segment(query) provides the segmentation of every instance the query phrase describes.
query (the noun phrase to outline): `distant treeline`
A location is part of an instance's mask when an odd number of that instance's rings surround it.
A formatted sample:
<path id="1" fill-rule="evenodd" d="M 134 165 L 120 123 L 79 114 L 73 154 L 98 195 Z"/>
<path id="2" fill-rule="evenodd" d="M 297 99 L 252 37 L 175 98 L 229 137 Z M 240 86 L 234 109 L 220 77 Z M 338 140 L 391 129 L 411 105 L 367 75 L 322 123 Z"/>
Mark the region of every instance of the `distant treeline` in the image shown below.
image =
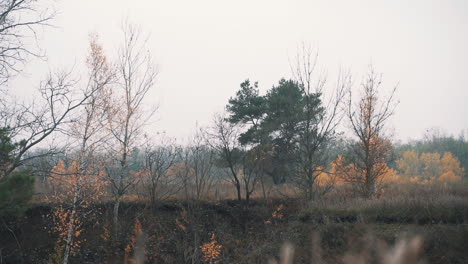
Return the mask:
<path id="1" fill-rule="evenodd" d="M 411 141 L 407 143 L 395 146 L 395 151 L 399 158 L 401 157 L 405 151 L 414 151 L 419 154 L 426 153 L 438 153 L 442 156 L 444 153 L 449 152 L 459 159 L 462 168 L 464 168 L 464 178 L 468 177 L 468 142 L 466 138 L 463 134 L 457 137 L 446 135 L 439 132 L 433 132 L 423 137 L 423 139 Z M 396 167 L 396 162 L 392 162 L 391 167 Z"/>

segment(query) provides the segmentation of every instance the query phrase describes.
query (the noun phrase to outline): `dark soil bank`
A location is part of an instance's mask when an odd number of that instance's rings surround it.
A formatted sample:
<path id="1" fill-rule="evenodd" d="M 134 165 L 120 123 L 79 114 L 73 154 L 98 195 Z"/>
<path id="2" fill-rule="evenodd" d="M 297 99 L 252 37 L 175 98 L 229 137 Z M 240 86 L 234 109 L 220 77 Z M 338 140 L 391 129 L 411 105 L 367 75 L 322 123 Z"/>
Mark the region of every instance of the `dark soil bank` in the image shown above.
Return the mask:
<path id="1" fill-rule="evenodd" d="M 468 241 L 467 208 L 463 206 L 451 208 L 439 214 L 426 210 L 414 208 L 405 213 L 396 213 L 390 209 L 375 211 L 345 211 L 321 210 L 302 206 L 293 201 L 276 201 L 269 203 L 254 201 L 247 205 L 231 201 L 224 201 L 216 204 L 210 203 L 163 202 L 152 208 L 139 203 L 124 203 L 121 209 L 119 232 L 115 233 L 112 223 L 112 206 L 108 204 L 97 206 L 93 209 L 97 214 L 84 217 L 74 253 L 70 260 L 71 263 L 133 263 L 138 252 L 143 252 L 145 263 L 209 263 L 207 252 L 210 248 L 220 254 L 213 254 L 212 263 L 267 263 L 269 259 L 278 257 L 282 245 L 288 240 L 295 248 L 294 263 L 310 263 L 312 243 L 312 233 L 320 236 L 321 254 L 326 263 L 342 263 L 343 255 L 356 254 L 366 254 L 372 256 L 377 252 L 376 245 L 386 244 L 392 246 L 401 239 L 419 236 L 423 239 L 423 256 L 428 263 L 468 263 L 467 255 Z M 53 209 L 48 206 L 36 206 L 28 210 L 23 217 L 3 217 L 0 229 L 0 263 L 59 263 L 63 253 L 63 243 L 57 243 L 59 236 L 53 228 L 54 222 L 50 216 Z"/>

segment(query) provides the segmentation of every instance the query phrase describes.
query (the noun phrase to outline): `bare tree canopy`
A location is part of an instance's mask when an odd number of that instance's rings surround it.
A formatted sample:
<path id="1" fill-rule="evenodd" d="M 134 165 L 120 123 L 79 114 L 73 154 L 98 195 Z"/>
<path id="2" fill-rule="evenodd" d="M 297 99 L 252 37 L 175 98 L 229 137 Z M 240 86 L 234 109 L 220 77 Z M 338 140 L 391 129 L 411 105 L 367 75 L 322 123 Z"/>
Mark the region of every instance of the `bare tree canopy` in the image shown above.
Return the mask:
<path id="1" fill-rule="evenodd" d="M 161 144 L 154 144 L 149 137 L 145 135 L 144 160 L 144 173 L 142 183 L 144 190 L 144 194 L 148 196 L 152 206 L 155 206 L 156 201 L 168 198 L 175 193 L 181 188 L 181 179 L 174 176 L 172 171 L 174 166 L 180 158 L 181 152 L 181 148 L 175 144 L 174 140 L 164 137 L 161 140 Z"/>
<path id="2" fill-rule="evenodd" d="M 95 86 L 82 90 L 78 89 L 78 81 L 70 71 L 64 71 L 57 73 L 51 73 L 47 76 L 46 80 L 42 82 L 39 89 L 41 97 L 32 104 L 27 104 L 14 102 L 12 106 L 1 110 L 2 122 L 1 126 L 7 128 L 9 136 L 14 139 L 18 143 L 14 153 L 14 157 L 9 167 L 6 172 L 6 176 L 26 161 L 40 156 L 49 154 L 57 150 L 55 147 L 45 154 L 31 155 L 24 155 L 30 150 L 42 142 L 54 132 L 65 132 L 64 125 L 75 122 L 71 114 L 84 104 L 95 92 L 101 88 L 100 86 Z"/>
<path id="3" fill-rule="evenodd" d="M 206 134 L 207 140 L 212 148 L 216 151 L 221 163 L 220 166 L 226 168 L 227 172 L 232 183 L 235 186 L 238 200 L 242 200 L 241 191 L 241 179 L 239 174 L 239 170 L 241 163 L 241 146 L 238 140 L 240 133 L 239 126 L 238 126 L 227 121 L 224 114 L 216 114 L 213 119 L 213 126 L 206 130 Z"/>
<path id="4" fill-rule="evenodd" d="M 108 145 L 108 152 L 112 161 L 107 168 L 109 178 L 115 199 L 114 214 L 114 224 L 116 229 L 118 225 L 118 214 L 121 197 L 126 194 L 129 188 L 137 183 L 141 177 L 134 173 L 130 173 L 129 162 L 129 156 L 142 138 L 143 134 L 143 129 L 155 112 L 156 108 L 146 112 L 143 102 L 150 89 L 154 87 L 158 72 L 156 66 L 153 61 L 147 47 L 147 40 L 139 28 L 125 20 L 122 25 L 123 41 L 118 53 L 117 68 L 117 79 L 115 87 L 107 99 L 107 127 L 112 139 Z"/>
<path id="5" fill-rule="evenodd" d="M 324 187 L 320 188 L 316 182 L 318 177 L 326 168 L 330 162 L 327 152 L 330 143 L 337 135 L 336 130 L 345 115 L 342 106 L 346 93 L 350 90 L 351 84 L 351 74 L 339 72 L 335 86 L 331 86 L 331 91 L 327 100 L 324 95 L 324 88 L 328 84 L 326 76 L 318 71 L 317 67 L 318 63 L 318 53 L 309 45 L 303 43 L 298 49 L 294 62 L 291 65 L 292 74 L 300 86 L 303 98 L 304 112 L 302 117 L 303 121 L 299 131 L 297 163 L 299 168 L 295 178 L 295 183 L 304 191 L 306 198 L 310 199 L 329 190 L 332 186 L 333 182 Z"/>
<path id="6" fill-rule="evenodd" d="M 40 26 L 49 26 L 50 21 L 55 17 L 56 13 L 52 6 L 52 2 L 48 0 L 0 0 L 0 85 L 4 85 L 12 76 L 21 71 L 22 67 L 27 61 L 28 57 L 33 56 L 41 56 L 42 52 L 37 45 L 38 31 Z"/>
<path id="7" fill-rule="evenodd" d="M 357 103 L 353 103 L 352 92 L 349 90 L 349 95 L 347 115 L 353 135 L 358 139 L 355 143 L 351 145 L 350 164 L 346 167 L 344 162 L 338 166 L 343 179 L 347 182 L 352 183 L 358 188 L 360 193 L 366 197 L 372 197 L 376 195 L 378 185 L 381 183 L 383 175 L 389 170 L 387 164 L 391 157 L 392 145 L 390 141 L 386 126 L 388 120 L 394 113 L 397 102 L 394 97 L 397 86 L 395 86 L 388 97 L 379 97 L 379 93 L 381 89 L 381 75 L 376 73 L 371 66 L 367 75 L 363 80 L 361 85 L 362 93 L 358 99 Z"/>

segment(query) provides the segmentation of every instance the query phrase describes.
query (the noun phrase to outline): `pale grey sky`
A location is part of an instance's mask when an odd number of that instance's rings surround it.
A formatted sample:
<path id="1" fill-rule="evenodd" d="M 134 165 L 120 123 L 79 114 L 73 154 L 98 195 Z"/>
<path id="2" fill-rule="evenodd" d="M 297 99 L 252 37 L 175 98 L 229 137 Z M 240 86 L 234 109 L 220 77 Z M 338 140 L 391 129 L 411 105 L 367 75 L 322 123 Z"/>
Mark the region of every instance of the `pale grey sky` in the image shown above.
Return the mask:
<path id="1" fill-rule="evenodd" d="M 380 1 L 375 0 L 309 1 L 240 0 L 234 1 L 212 0 L 185 1 L 127 0 L 61 0 L 56 3 L 60 14 L 53 23 L 57 28 L 46 28 L 39 43 L 47 51 L 48 61 L 33 60 L 25 70 L 27 76 L 17 77 L 11 88 L 21 95 L 30 94 L 46 71 L 84 63 L 87 51 L 90 31 L 98 33 L 108 56 L 113 57 L 121 40 L 119 24 L 124 16 L 150 34 L 149 48 L 160 69 L 158 81 L 149 101 L 160 104 L 157 121 L 148 128 L 152 131 L 166 131 L 169 136 L 184 138 L 192 133 L 196 121 L 203 125 L 210 121 L 214 112 L 220 111 L 246 78 L 258 81 L 263 93 L 282 77 L 290 77 L 289 60 L 301 42 L 309 42 L 319 50 L 319 63 L 328 73 L 330 82 L 334 81 L 338 67 L 349 68 L 354 76 L 356 90 L 363 74 L 371 61 L 377 71 L 383 73 L 383 85 L 388 90 L 399 82 L 398 96 L 400 103 L 392 122 L 396 137 L 401 139 L 418 138 L 430 127 L 440 127 L 450 133 L 457 134 L 463 129 L 468 129 L 468 108 L 465 103 L 468 98 L 468 0 L 402 0 Z"/>

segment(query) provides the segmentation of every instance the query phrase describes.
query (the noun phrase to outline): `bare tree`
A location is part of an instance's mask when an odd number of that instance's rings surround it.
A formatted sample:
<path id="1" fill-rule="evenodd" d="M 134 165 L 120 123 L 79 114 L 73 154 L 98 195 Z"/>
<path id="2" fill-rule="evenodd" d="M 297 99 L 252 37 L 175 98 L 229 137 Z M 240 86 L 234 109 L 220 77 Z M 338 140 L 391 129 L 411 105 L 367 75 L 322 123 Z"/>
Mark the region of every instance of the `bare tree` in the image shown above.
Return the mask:
<path id="1" fill-rule="evenodd" d="M 130 171 L 129 164 L 129 156 L 137 145 L 138 141 L 141 137 L 144 127 L 155 110 L 147 112 L 144 108 L 143 101 L 149 90 L 154 87 L 157 75 L 157 71 L 146 45 L 147 43 L 142 34 L 139 28 L 125 21 L 122 28 L 124 37 L 124 41 L 122 46 L 119 51 L 117 65 L 118 77 L 118 83 L 117 88 L 121 91 L 113 93 L 107 104 L 108 118 L 107 125 L 113 139 L 108 146 L 111 157 L 109 165 L 107 169 L 115 200 L 114 207 L 114 215 L 113 217 L 115 229 L 118 227 L 118 216 L 119 208 L 122 196 L 126 194 L 130 187 L 136 184 L 139 180 L 136 173 Z"/>
<path id="2" fill-rule="evenodd" d="M 254 192 L 256 187 L 259 182 L 261 182 L 265 199 L 266 197 L 263 180 L 264 172 L 263 168 L 265 164 L 266 154 L 263 150 L 261 145 L 256 147 L 249 150 L 242 149 L 242 155 L 240 177 L 244 190 L 246 202 L 249 202 L 251 194 Z"/>
<path id="3" fill-rule="evenodd" d="M 387 98 L 379 98 L 379 92 L 381 84 L 381 75 L 375 73 L 371 66 L 369 72 L 361 84 L 362 90 L 362 94 L 356 104 L 353 104 L 351 89 L 349 92 L 349 96 L 347 116 L 349 120 L 352 131 L 357 140 L 351 147 L 351 163 L 348 167 L 341 166 L 340 174 L 345 181 L 352 183 L 357 187 L 362 195 L 368 198 L 372 197 L 376 194 L 377 188 L 388 169 L 387 163 L 391 157 L 391 151 L 392 147 L 389 136 L 386 132 L 386 125 L 388 120 L 394 113 L 395 108 L 397 104 L 394 97 L 397 86 L 395 86 Z"/>
<path id="4" fill-rule="evenodd" d="M 197 129 L 196 132 L 188 146 L 182 151 L 181 160 L 177 169 L 177 175 L 182 181 L 186 199 L 193 199 L 200 200 L 205 197 L 207 192 L 210 190 L 213 183 L 213 167 L 215 156 L 215 154 L 205 142 L 203 132 L 201 129 Z"/>
<path id="5" fill-rule="evenodd" d="M 299 131 L 297 163 L 298 167 L 298 171 L 295 178 L 295 182 L 304 192 L 307 199 L 312 199 L 329 188 L 320 187 L 316 182 L 319 175 L 326 170 L 326 168 L 330 161 L 327 153 L 328 145 L 336 136 L 336 130 L 344 115 L 341 106 L 345 97 L 346 93 L 350 88 L 351 82 L 351 78 L 349 74 L 343 74 L 340 72 L 336 82 L 336 86 L 331 91 L 329 98 L 325 98 L 324 93 L 324 89 L 327 83 L 327 79 L 324 75 L 317 71 L 318 53 L 314 51 L 311 47 L 303 43 L 301 47 L 299 48 L 295 58 L 295 65 L 291 64 L 291 69 L 294 77 L 299 84 L 302 92 L 304 110 L 302 120 Z M 333 185 L 332 181 L 328 187 Z M 317 188 L 321 189 L 320 193 Z"/>
<path id="6" fill-rule="evenodd" d="M 90 54 L 87 61 L 89 69 L 89 78 L 83 89 L 77 89 L 82 84 L 73 78 L 71 72 L 65 72 L 55 75 L 51 74 L 45 82 L 41 83 L 40 90 L 43 102 L 30 104 L 15 104 L 7 111 L 3 111 L 2 126 L 8 128 L 9 135 L 16 140 L 15 147 L 11 161 L 1 174 L 5 179 L 19 167 L 31 161 L 46 157 L 63 150 L 57 147 L 38 151 L 30 151 L 38 146 L 55 132 L 63 132 L 80 142 L 78 155 L 74 159 L 72 172 L 60 172 L 51 171 L 53 176 L 61 176 L 60 180 L 62 186 L 66 183 L 66 193 L 62 192 L 63 196 L 56 196 L 61 204 L 67 203 L 66 207 L 60 208 L 69 211 L 65 228 L 65 252 L 63 262 L 67 263 L 78 221 L 77 210 L 87 202 L 82 186 L 90 183 L 82 178 L 91 172 L 88 168 L 90 156 L 95 147 L 92 141 L 101 127 L 100 122 L 96 120 L 96 116 L 103 111 L 101 98 L 103 97 L 100 91 L 109 83 L 113 76 L 108 67 L 101 48 L 96 42 L 92 40 Z M 80 113 L 76 112 L 82 109 Z"/>
<path id="7" fill-rule="evenodd" d="M 0 127 L 2 127 L 7 131 L 9 137 L 17 137 L 19 133 L 23 137 L 28 137 L 29 133 L 36 134 L 32 131 L 26 131 L 28 127 L 36 126 L 40 122 L 45 124 L 43 112 L 36 116 L 31 112 L 33 108 L 38 111 L 45 111 L 43 105 L 28 105 L 19 103 L 14 100 L 9 100 L 8 94 L 4 88 L 10 78 L 20 72 L 30 56 L 37 57 L 41 57 L 41 52 L 37 45 L 32 45 L 31 39 L 37 40 L 38 34 L 38 29 L 43 26 L 50 25 L 49 23 L 56 15 L 51 1 L 47 0 L 38 1 L 36 0 L 0 0 L 0 121 L 1 119 Z M 16 143 L 17 149 L 13 160 L 5 170 L 0 173 L 0 179 L 9 174 L 16 168 L 21 165 L 29 145 L 35 139 L 29 138 Z M 65 77 L 66 73 L 63 73 L 55 79 L 60 79 L 74 83 L 69 78 Z M 52 94 L 43 94 L 46 97 Z M 50 150 L 45 152 L 50 155 Z M 49 76 L 50 82 L 53 76 Z M 35 157 L 37 155 L 32 155 L 31 159 Z M 41 85 L 44 89 L 46 85 Z M 35 135 L 36 140 L 39 135 Z M 42 89 L 43 93 L 46 91 Z"/>
<path id="8" fill-rule="evenodd" d="M 52 1 L 46 0 L 39 1 L 35 0 L 0 0 L 0 86 L 4 85 L 11 77 L 20 71 L 22 67 L 26 62 L 28 57 L 33 56 L 37 57 L 41 55 L 40 48 L 29 45 L 28 41 L 30 38 L 37 40 L 37 31 L 40 26 L 49 25 L 50 21 L 54 18 L 56 13 L 52 7 Z"/>
<path id="9" fill-rule="evenodd" d="M 16 169 L 29 160 L 62 151 L 57 146 L 53 146 L 46 151 L 26 154 L 29 150 L 38 145 L 55 132 L 65 132 L 65 125 L 75 122 L 72 115 L 75 111 L 89 100 L 97 90 L 97 87 L 83 90 L 77 89 L 78 81 L 72 75 L 71 71 L 63 71 L 55 74 L 50 73 L 46 80 L 41 83 L 39 90 L 41 98 L 30 104 L 12 102 L 9 107 L 2 112 L 1 126 L 7 129 L 10 137 L 15 139 L 16 147 L 13 153 L 13 157 L 11 161 L 3 174 L 5 178 Z"/>
<path id="10" fill-rule="evenodd" d="M 241 146 L 238 140 L 240 133 L 238 126 L 227 121 L 224 115 L 218 114 L 214 116 L 213 122 L 213 126 L 207 130 L 207 141 L 213 149 L 215 149 L 220 160 L 221 166 L 227 169 L 231 181 L 235 188 L 236 188 L 237 198 L 240 202 L 242 200 L 241 189 L 241 179 L 240 170 L 242 162 L 242 155 Z"/>
<path id="11" fill-rule="evenodd" d="M 147 192 L 146 192 L 149 196 L 152 207 L 155 205 L 157 200 L 165 199 L 176 193 L 180 187 L 180 179 L 171 173 L 171 170 L 180 157 L 180 148 L 174 144 L 174 142 L 165 138 L 161 140 L 161 144 L 154 146 L 149 140 L 147 135 L 145 137 L 147 141 L 144 152 L 144 164 L 145 172 L 143 177 L 142 184 Z"/>

